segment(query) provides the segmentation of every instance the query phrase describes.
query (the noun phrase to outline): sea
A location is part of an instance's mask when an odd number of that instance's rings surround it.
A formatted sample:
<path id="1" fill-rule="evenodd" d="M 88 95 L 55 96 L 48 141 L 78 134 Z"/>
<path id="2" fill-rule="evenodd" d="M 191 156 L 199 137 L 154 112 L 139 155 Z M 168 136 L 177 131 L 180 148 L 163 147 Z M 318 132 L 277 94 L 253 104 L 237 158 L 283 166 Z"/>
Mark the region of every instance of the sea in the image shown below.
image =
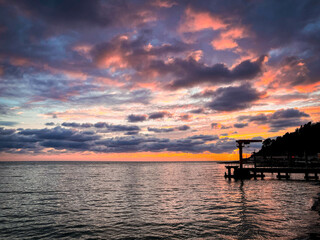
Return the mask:
<path id="1" fill-rule="evenodd" d="M 289 180 L 277 180 L 275 176 L 267 175 L 266 179 L 237 181 L 224 178 L 225 166 L 214 162 L 0 162 L 0 239 L 320 239 L 320 218 L 319 213 L 311 209 L 320 190 L 320 185 L 314 181 L 304 181 L 303 177 Z"/>

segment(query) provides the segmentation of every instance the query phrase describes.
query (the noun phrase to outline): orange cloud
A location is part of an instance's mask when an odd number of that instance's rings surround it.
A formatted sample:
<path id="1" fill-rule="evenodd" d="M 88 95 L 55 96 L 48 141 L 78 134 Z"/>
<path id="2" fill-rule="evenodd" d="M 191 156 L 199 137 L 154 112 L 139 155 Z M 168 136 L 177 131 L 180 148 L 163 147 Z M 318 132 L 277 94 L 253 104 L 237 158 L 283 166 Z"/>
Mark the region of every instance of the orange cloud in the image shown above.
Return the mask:
<path id="1" fill-rule="evenodd" d="M 226 28 L 227 25 L 218 17 L 213 15 L 208 12 L 197 12 L 190 8 L 186 8 L 184 20 L 181 24 L 180 23 L 179 32 L 194 32 L 206 29 L 210 29 L 215 30 Z"/>
<path id="2" fill-rule="evenodd" d="M 19 57 L 11 57 L 10 59 L 10 63 L 15 66 L 25 66 L 32 65 L 31 61 L 30 63 L 28 59 Z"/>
<path id="3" fill-rule="evenodd" d="M 221 33 L 219 37 L 211 42 L 211 44 L 215 49 L 219 50 L 232 49 L 238 47 L 238 42 L 237 44 L 236 40 L 239 39 L 246 37 L 247 35 L 244 28 L 232 28 L 228 30 Z"/>
<path id="4" fill-rule="evenodd" d="M 200 61 L 203 56 L 203 51 L 201 50 L 195 50 L 197 51 L 193 51 L 188 54 L 188 58 L 191 58 L 198 62 L 199 61 Z"/>
<path id="5" fill-rule="evenodd" d="M 165 8 L 170 8 L 175 5 L 176 5 L 178 4 L 174 1 L 166 0 L 155 0 L 157 1 L 152 1 L 151 3 L 153 6 Z"/>
<path id="6" fill-rule="evenodd" d="M 314 92 L 316 90 L 314 89 L 320 88 L 320 83 L 318 82 L 314 83 L 312 83 L 307 85 L 301 86 L 297 86 L 295 87 L 298 91 L 306 93 Z"/>
<path id="7" fill-rule="evenodd" d="M 313 121 L 316 122 L 320 121 L 320 106 L 316 106 L 314 107 L 309 107 L 299 108 L 303 111 L 310 115 Z"/>

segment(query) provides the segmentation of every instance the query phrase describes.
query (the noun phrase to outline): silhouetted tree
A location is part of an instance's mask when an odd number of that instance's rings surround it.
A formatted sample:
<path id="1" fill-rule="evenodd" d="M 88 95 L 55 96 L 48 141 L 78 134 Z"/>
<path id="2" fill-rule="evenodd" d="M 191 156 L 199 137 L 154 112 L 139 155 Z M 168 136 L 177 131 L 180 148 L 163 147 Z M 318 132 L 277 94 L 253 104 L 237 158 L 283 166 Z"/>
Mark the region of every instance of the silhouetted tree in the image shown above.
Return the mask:
<path id="1" fill-rule="evenodd" d="M 256 155 L 265 156 L 277 155 L 288 156 L 293 155 L 302 157 L 305 154 L 310 155 L 314 155 L 320 152 L 320 122 L 314 123 L 309 122 L 303 126 L 301 126 L 293 132 L 289 133 L 288 132 L 282 136 L 280 136 L 275 139 L 271 139 L 269 138 L 264 140 L 262 147 Z"/>

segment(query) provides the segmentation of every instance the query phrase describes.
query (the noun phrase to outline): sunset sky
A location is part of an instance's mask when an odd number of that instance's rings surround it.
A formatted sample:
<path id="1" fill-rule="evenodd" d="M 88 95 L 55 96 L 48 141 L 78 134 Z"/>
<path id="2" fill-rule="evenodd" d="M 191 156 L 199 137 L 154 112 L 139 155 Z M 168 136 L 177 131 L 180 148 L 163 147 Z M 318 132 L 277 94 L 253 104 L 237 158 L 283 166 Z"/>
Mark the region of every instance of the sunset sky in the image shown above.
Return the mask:
<path id="1" fill-rule="evenodd" d="M 122 160 L 131 161 L 202 160 L 238 160 L 235 139 L 263 139 L 282 135 L 310 121 L 315 122 L 320 121 L 320 1 L 298 0 L 217 1 L 199 0 L 187 1 L 159 0 L 155 1 L 41 0 L 28 1 L 0 0 L 0 160 Z M 248 154 L 259 149 L 261 144 L 257 143 L 244 151 Z"/>

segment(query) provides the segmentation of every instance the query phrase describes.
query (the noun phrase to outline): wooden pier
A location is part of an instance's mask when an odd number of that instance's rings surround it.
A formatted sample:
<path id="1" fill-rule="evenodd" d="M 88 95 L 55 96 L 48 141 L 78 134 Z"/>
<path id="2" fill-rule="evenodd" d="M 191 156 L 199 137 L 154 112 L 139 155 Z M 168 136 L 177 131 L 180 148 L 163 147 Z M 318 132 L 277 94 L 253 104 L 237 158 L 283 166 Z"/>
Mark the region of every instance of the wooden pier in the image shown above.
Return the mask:
<path id="1" fill-rule="evenodd" d="M 265 173 L 276 173 L 278 179 L 290 179 L 291 175 L 294 174 L 304 174 L 304 179 L 309 180 L 319 180 L 320 168 L 308 168 L 286 167 L 251 167 L 241 168 L 238 166 L 226 166 L 227 171 L 225 174 L 225 178 L 232 179 L 230 178 L 241 179 L 249 179 L 253 178 L 255 179 L 259 178 L 263 179 L 265 177 Z"/>
<path id="2" fill-rule="evenodd" d="M 277 179 L 290 179 L 292 174 L 304 174 L 304 180 L 319 180 L 320 168 L 319 162 L 316 166 L 311 166 L 308 162 L 306 157 L 305 166 L 294 166 L 292 159 L 288 159 L 288 163 L 284 166 L 269 166 L 271 165 L 263 166 L 257 166 L 256 157 L 253 153 L 254 161 L 254 167 L 244 167 L 245 163 L 242 154 L 242 150 L 245 145 L 249 145 L 252 142 L 261 142 L 261 140 L 249 140 L 244 139 L 240 140 L 236 140 L 237 146 L 239 149 L 239 161 L 237 165 L 226 166 L 227 172 L 225 172 L 225 178 L 232 179 L 230 178 L 239 179 L 249 179 L 253 178 L 255 179 L 259 178 L 264 179 L 266 173 L 273 173 L 271 174 L 277 173 Z"/>

